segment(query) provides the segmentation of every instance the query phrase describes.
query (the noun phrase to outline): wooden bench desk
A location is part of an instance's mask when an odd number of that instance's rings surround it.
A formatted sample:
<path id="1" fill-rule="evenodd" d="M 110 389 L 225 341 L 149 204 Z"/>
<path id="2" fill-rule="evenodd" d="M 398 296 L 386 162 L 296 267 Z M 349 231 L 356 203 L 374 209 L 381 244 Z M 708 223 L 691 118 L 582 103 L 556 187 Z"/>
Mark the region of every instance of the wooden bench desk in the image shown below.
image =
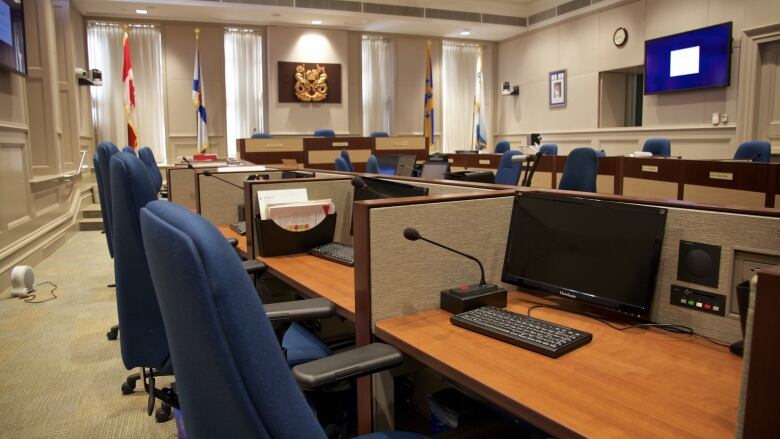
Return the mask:
<path id="1" fill-rule="evenodd" d="M 675 334 L 656 329 L 633 329 L 618 331 L 590 318 L 550 308 L 536 308 L 531 316 L 593 333 L 592 342 L 557 359 L 551 358 L 451 325 L 448 313 L 437 309 L 377 321 L 376 336 L 510 413 L 531 423 L 557 437 L 704 437 L 709 438 L 734 437 L 742 361 L 726 349 L 691 335 Z M 530 305 L 546 302 L 541 298 L 513 291 L 509 296 L 508 310 L 525 314 Z"/>

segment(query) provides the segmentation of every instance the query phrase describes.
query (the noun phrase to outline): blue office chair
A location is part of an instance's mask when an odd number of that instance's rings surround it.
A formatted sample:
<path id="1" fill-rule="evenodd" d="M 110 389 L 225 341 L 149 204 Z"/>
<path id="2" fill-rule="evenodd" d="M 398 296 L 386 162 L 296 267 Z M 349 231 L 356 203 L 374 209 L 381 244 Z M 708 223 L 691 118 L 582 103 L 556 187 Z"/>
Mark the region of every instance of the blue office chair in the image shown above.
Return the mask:
<path id="1" fill-rule="evenodd" d="M 498 184 L 516 186 L 518 183 L 522 169 L 521 163 L 512 162 L 511 157 L 517 155 L 521 155 L 521 152 L 516 150 L 511 150 L 504 153 L 499 163 L 495 178 L 495 183 Z"/>
<path id="2" fill-rule="evenodd" d="M 373 138 L 380 137 L 389 137 L 389 135 L 387 132 L 381 131 L 376 131 L 371 133 L 370 137 L 375 137 Z"/>
<path id="3" fill-rule="evenodd" d="M 314 135 L 316 137 L 335 137 L 335 131 L 331 129 L 319 129 L 315 130 Z"/>
<path id="4" fill-rule="evenodd" d="M 335 168 L 337 171 L 350 172 L 351 172 L 351 168 L 350 170 L 348 163 L 340 156 L 335 158 Z"/>
<path id="5" fill-rule="evenodd" d="M 243 438 L 325 438 L 325 433 L 292 376 L 279 349 L 271 326 L 256 291 L 243 273 L 233 250 L 227 245 L 219 232 L 203 218 L 174 203 L 154 201 L 141 211 L 141 223 L 144 242 L 177 373 L 177 390 L 187 436 L 194 439 L 218 437 Z M 421 438 L 407 433 L 368 435 L 372 438 Z"/>
<path id="6" fill-rule="evenodd" d="M 128 145 L 127 145 L 123 147 L 121 151 L 124 152 L 128 152 L 134 155 L 136 155 L 136 150 L 130 146 Z"/>
<path id="7" fill-rule="evenodd" d="M 747 141 L 740 145 L 734 155 L 734 159 L 743 160 L 750 160 L 754 162 L 769 163 L 771 152 L 771 146 L 769 142 L 761 141 Z"/>
<path id="8" fill-rule="evenodd" d="M 562 177 L 559 185 L 559 189 L 566 190 L 588 192 L 596 192 L 596 180 L 598 172 L 598 156 L 594 149 L 586 147 L 581 147 L 571 151 L 566 161 Z"/>
<path id="9" fill-rule="evenodd" d="M 341 150 L 340 154 L 341 158 L 343 158 L 347 164 L 350 172 L 355 172 L 355 168 L 351 160 L 348 150 L 345 148 Z"/>
<path id="10" fill-rule="evenodd" d="M 653 154 L 653 156 L 666 157 L 671 157 L 671 143 L 669 139 L 661 138 L 650 138 L 645 141 L 642 151 L 645 152 L 649 152 Z"/>
<path id="11" fill-rule="evenodd" d="M 138 150 L 138 156 L 142 163 L 146 166 L 153 183 L 153 187 L 158 194 L 162 186 L 163 179 L 152 150 L 148 147 L 143 147 Z"/>
<path id="12" fill-rule="evenodd" d="M 272 135 L 269 133 L 256 133 L 252 134 L 251 138 L 255 139 L 262 138 L 272 138 Z"/>
<path id="13" fill-rule="evenodd" d="M 372 154 L 368 156 L 368 159 L 366 165 L 366 173 L 370 173 L 377 174 L 379 173 L 379 164 L 376 156 Z"/>
<path id="14" fill-rule="evenodd" d="M 95 153 L 93 157 L 93 165 L 95 170 L 98 189 L 99 199 L 107 243 L 110 256 L 113 258 L 113 244 L 111 238 L 111 210 L 109 170 L 109 163 L 111 156 L 119 152 L 118 148 L 111 142 L 105 141 L 97 145 Z"/>
<path id="15" fill-rule="evenodd" d="M 544 144 L 540 146 L 539 151 L 542 155 L 556 156 L 558 153 L 558 145 L 556 144 Z"/>
<path id="16" fill-rule="evenodd" d="M 504 140 L 497 143 L 496 143 L 494 152 L 497 154 L 503 154 L 508 151 L 509 151 L 511 146 L 509 141 Z"/>

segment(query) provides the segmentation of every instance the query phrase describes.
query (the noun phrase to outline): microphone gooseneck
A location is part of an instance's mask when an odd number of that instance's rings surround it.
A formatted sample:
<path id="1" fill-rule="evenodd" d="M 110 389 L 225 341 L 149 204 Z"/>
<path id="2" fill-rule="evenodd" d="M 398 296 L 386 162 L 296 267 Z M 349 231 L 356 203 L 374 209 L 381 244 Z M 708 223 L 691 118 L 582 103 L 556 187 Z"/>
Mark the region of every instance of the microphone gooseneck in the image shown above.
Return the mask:
<path id="1" fill-rule="evenodd" d="M 371 192 L 382 199 L 388 198 L 386 196 L 380 193 L 368 185 L 362 177 L 356 176 L 351 180 L 351 184 L 357 189 L 367 190 Z"/>
<path id="2" fill-rule="evenodd" d="M 429 243 L 450 251 L 457 254 L 472 260 L 478 264 L 481 273 L 480 286 L 486 286 L 485 275 L 483 266 L 479 260 L 475 257 L 464 253 L 439 243 L 432 241 L 421 236 L 418 230 L 414 228 L 411 227 L 404 229 L 403 234 L 405 238 L 411 241 L 422 240 Z"/>
<path id="3" fill-rule="evenodd" d="M 214 178 L 223 182 L 230 185 L 242 190 L 243 192 L 243 186 L 240 186 L 222 178 L 212 173 L 208 170 L 204 170 L 203 172 L 202 170 L 202 175 Z"/>

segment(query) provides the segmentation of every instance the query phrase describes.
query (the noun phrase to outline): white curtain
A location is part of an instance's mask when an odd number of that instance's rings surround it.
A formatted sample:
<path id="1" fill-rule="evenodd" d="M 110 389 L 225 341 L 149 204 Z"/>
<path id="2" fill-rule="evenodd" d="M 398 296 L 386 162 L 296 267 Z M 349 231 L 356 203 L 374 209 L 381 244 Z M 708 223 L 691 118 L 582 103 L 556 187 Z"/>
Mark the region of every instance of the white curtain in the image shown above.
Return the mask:
<path id="1" fill-rule="evenodd" d="M 161 32 L 155 25 L 130 25 L 128 33 L 135 87 L 136 113 L 138 128 L 138 146 L 150 146 L 158 163 L 166 163 L 166 147 Z M 88 53 L 90 68 L 101 70 L 103 86 L 91 87 L 93 99 L 93 118 L 96 126 L 97 142 L 107 140 L 115 143 L 120 149 L 127 144 L 127 127 L 125 119 L 122 76 L 123 62 L 123 29 L 121 25 L 113 23 L 93 23 L 88 25 Z"/>
<path id="2" fill-rule="evenodd" d="M 263 66 L 262 37 L 255 31 L 248 29 L 226 29 L 224 36 L 227 129 L 228 151 L 228 157 L 237 157 L 236 139 L 241 138 L 248 138 L 255 132 L 264 133 L 263 112 Z"/>
<path id="3" fill-rule="evenodd" d="M 363 136 L 368 136 L 375 131 L 383 131 L 391 134 L 392 116 L 394 109 L 395 59 L 395 53 L 392 41 L 388 39 L 368 36 L 364 36 L 362 40 L 362 97 L 363 119 Z"/>
<path id="4" fill-rule="evenodd" d="M 474 129 L 474 105 L 476 78 L 478 59 L 482 48 L 477 45 L 444 41 L 442 57 L 442 152 L 453 152 L 457 150 L 468 150 L 473 149 Z"/>

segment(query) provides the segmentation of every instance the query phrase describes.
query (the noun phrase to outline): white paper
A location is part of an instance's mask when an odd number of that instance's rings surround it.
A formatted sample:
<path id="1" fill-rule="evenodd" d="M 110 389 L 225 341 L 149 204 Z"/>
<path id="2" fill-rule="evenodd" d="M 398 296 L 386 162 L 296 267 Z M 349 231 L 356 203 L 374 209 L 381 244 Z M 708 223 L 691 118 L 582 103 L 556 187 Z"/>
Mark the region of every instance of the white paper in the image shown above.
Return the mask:
<path id="1" fill-rule="evenodd" d="M 253 166 L 236 166 L 218 167 L 216 172 L 223 173 L 229 173 L 250 172 L 262 172 L 267 170 L 266 166 L 260 165 L 255 165 Z"/>
<path id="2" fill-rule="evenodd" d="M 306 188 L 300 188 L 298 189 L 257 191 L 259 212 L 261 216 L 261 219 L 268 219 L 268 206 L 272 204 L 294 203 L 308 201 L 308 196 Z"/>

